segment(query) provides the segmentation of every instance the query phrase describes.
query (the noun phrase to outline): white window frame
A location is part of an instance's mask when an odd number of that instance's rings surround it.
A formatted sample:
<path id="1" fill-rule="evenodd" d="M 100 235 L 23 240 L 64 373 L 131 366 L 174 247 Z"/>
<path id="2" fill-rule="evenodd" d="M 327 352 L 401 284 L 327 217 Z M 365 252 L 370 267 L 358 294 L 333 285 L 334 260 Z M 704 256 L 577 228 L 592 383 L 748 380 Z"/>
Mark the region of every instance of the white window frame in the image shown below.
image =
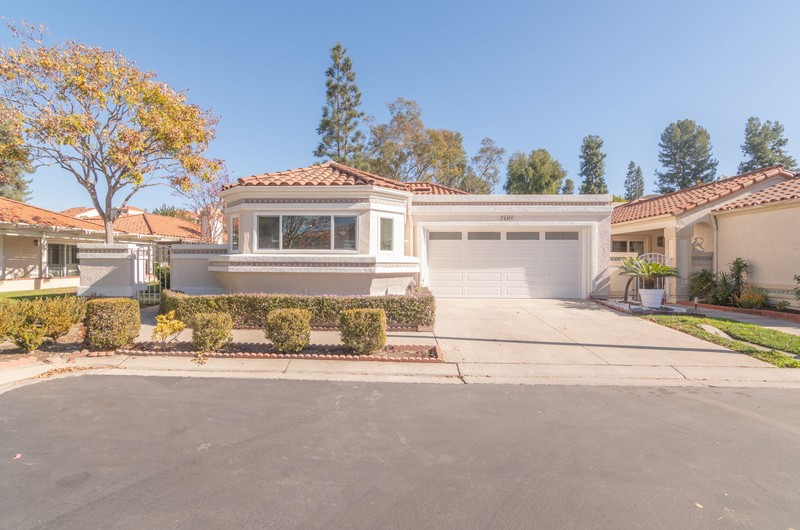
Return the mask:
<path id="1" fill-rule="evenodd" d="M 614 243 L 619 243 L 624 242 L 626 247 L 625 253 L 631 253 L 630 248 L 630 242 L 643 243 L 643 249 L 642 254 L 650 252 L 649 246 L 649 236 L 645 236 L 640 238 L 618 239 L 612 239 L 611 245 L 610 252 L 620 252 L 618 251 L 614 251 L 613 248 Z"/>
<path id="2" fill-rule="evenodd" d="M 253 212 L 253 252 L 261 254 L 284 253 L 355 254 L 360 252 L 360 243 L 359 239 L 360 229 L 360 217 L 359 213 L 343 212 L 334 213 L 324 212 L 284 212 L 280 213 L 262 212 Z M 330 243 L 328 249 L 283 249 L 283 216 L 317 217 L 330 217 Z M 351 250 L 347 249 L 335 249 L 335 235 L 334 233 L 336 217 L 354 217 L 356 226 L 355 243 L 356 248 Z M 258 246 L 258 217 L 278 217 L 279 239 L 279 247 L 275 249 L 260 249 Z"/>
<path id="3" fill-rule="evenodd" d="M 239 214 L 233 214 L 229 216 L 229 225 L 228 225 L 230 229 L 228 245 L 228 249 L 231 254 L 237 253 L 241 253 L 242 245 L 242 239 L 241 222 Z M 238 225 L 237 230 L 237 248 L 233 249 L 233 237 L 234 219 L 236 220 Z"/>
<path id="4" fill-rule="evenodd" d="M 391 254 L 395 253 L 396 247 L 397 232 L 396 221 L 396 217 L 379 215 L 378 218 L 378 235 L 377 248 L 379 253 L 386 254 Z M 389 220 L 392 224 L 391 232 L 392 236 L 391 243 L 391 249 L 386 250 L 381 247 L 382 243 L 382 226 L 384 220 Z"/>

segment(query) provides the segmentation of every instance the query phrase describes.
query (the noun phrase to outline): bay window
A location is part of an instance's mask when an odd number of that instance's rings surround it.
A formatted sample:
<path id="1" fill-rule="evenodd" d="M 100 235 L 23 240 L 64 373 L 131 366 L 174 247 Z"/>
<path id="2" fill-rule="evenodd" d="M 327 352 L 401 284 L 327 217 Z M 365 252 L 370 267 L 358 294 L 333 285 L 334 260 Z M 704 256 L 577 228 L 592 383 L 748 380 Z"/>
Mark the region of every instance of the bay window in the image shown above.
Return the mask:
<path id="1" fill-rule="evenodd" d="M 276 215 L 274 216 L 257 216 L 257 228 L 256 249 L 261 250 L 346 250 L 355 251 L 357 247 L 357 216 L 309 215 Z"/>

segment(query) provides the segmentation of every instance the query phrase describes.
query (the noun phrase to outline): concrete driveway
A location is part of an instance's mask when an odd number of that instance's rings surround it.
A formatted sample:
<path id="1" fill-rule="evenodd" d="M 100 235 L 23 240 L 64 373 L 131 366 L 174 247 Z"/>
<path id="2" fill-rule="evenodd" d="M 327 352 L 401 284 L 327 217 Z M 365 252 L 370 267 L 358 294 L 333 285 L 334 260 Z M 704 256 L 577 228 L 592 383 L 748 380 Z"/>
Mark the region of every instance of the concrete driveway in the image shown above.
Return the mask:
<path id="1" fill-rule="evenodd" d="M 495 300 L 437 299 L 437 319 L 435 335 L 447 361 L 462 363 L 495 363 L 581 365 L 670 366 L 766 367 L 770 365 L 743 354 L 737 353 L 637 317 L 622 314 L 586 300 Z"/>

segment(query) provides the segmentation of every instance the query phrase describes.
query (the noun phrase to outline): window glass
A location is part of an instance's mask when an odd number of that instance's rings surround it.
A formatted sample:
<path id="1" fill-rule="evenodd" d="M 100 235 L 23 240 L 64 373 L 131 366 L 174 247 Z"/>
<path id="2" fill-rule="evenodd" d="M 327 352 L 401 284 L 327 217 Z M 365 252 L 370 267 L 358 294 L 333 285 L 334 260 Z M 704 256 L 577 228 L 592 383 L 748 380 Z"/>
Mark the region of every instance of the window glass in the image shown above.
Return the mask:
<path id="1" fill-rule="evenodd" d="M 393 219 L 389 218 L 380 218 L 380 251 L 393 251 Z"/>
<path id="2" fill-rule="evenodd" d="M 349 216 L 347 217 L 334 217 L 334 249 L 343 250 L 356 250 L 356 228 L 357 218 L 354 216 Z"/>
<path id="3" fill-rule="evenodd" d="M 331 216 L 283 216 L 282 227 L 283 249 L 305 249 L 310 250 L 331 248 Z M 277 248 L 277 242 L 275 247 L 263 247 L 266 248 Z"/>
<path id="4" fill-rule="evenodd" d="M 231 244 L 231 248 L 234 252 L 239 250 L 239 217 L 231 217 L 231 228 L 230 232 Z"/>
<path id="5" fill-rule="evenodd" d="M 257 249 L 278 249 L 280 244 L 279 223 L 279 217 L 275 216 L 259 216 L 257 222 L 258 233 L 257 236 Z"/>
<path id="6" fill-rule="evenodd" d="M 59 265 L 63 264 L 63 260 L 62 260 L 64 245 L 60 244 L 48 244 L 48 265 Z"/>
<path id="7" fill-rule="evenodd" d="M 506 237 L 507 240 L 539 240 L 539 232 L 507 232 Z"/>
<path id="8" fill-rule="evenodd" d="M 579 240 L 578 232 L 546 232 L 545 239 L 548 240 Z"/>
<path id="9" fill-rule="evenodd" d="M 429 240 L 462 240 L 462 232 L 429 232 Z"/>
<path id="10" fill-rule="evenodd" d="M 612 252 L 627 252 L 627 241 L 612 241 Z"/>
<path id="11" fill-rule="evenodd" d="M 74 245 L 66 246 L 66 252 L 67 256 L 66 261 L 66 272 L 68 276 L 74 276 L 78 275 L 79 271 L 78 266 L 79 262 L 77 257 L 78 251 L 78 247 Z"/>
<path id="12" fill-rule="evenodd" d="M 638 254 L 636 255 L 640 255 L 644 253 L 644 242 L 642 241 L 630 241 L 629 244 L 629 252 L 634 252 Z"/>
<path id="13" fill-rule="evenodd" d="M 468 232 L 468 240 L 500 240 L 501 236 L 500 232 Z"/>

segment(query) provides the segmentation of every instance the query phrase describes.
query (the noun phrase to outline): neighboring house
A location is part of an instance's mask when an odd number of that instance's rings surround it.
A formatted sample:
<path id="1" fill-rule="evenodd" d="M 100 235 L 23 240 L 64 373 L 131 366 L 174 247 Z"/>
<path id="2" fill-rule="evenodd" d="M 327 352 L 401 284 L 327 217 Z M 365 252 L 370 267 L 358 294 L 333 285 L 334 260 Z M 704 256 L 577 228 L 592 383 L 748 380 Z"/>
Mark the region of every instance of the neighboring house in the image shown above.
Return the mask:
<path id="1" fill-rule="evenodd" d="M 401 294 L 414 285 L 428 286 L 439 297 L 530 298 L 581 298 L 609 292 L 610 195 L 469 195 L 457 190 L 430 183 L 404 183 L 331 162 L 309 167 L 243 178 L 221 192 L 226 204 L 229 245 L 181 245 L 172 248 L 172 287 L 190 293 L 260 292 L 322 294 Z"/>
<path id="2" fill-rule="evenodd" d="M 71 216 L 0 197 L 0 292 L 78 286 L 78 243 L 104 242 L 105 236 L 102 224 L 96 218 Z M 118 243 L 148 244 L 159 243 L 169 244 L 199 240 L 199 226 L 183 220 L 148 214 L 134 216 L 124 216 L 115 223 L 115 236 Z"/>
<path id="3" fill-rule="evenodd" d="M 717 211 L 722 209 L 725 205 L 739 201 L 795 179 L 795 175 L 779 166 L 775 166 L 699 185 L 660 196 L 640 199 L 616 207 L 612 215 L 611 238 L 612 259 L 620 259 L 624 256 L 655 252 L 666 255 L 671 265 L 679 269 L 680 277 L 669 280 L 668 290 L 671 301 L 688 299 L 688 278 L 692 273 L 702 269 L 725 270 L 732 259 L 738 256 L 721 247 L 732 240 L 747 238 L 745 234 L 727 234 L 723 241 L 717 222 Z M 781 234 L 781 239 L 787 235 L 785 229 L 778 224 L 760 234 L 759 241 L 779 238 L 773 234 Z M 620 295 L 624 288 L 625 281 L 616 270 L 612 274 L 612 295 Z M 790 256 L 782 255 L 772 259 L 783 259 Z M 800 247 L 795 238 L 795 248 Z"/>
<path id="4" fill-rule="evenodd" d="M 717 247 L 719 268 L 724 269 L 726 265 L 738 257 L 744 258 L 751 264 L 752 270 L 749 280 L 754 286 L 764 289 L 773 301 L 786 300 L 798 305 L 793 291 L 797 286 L 793 276 L 800 275 L 800 177 L 796 177 L 717 208 L 712 213 L 717 229 Z"/>

